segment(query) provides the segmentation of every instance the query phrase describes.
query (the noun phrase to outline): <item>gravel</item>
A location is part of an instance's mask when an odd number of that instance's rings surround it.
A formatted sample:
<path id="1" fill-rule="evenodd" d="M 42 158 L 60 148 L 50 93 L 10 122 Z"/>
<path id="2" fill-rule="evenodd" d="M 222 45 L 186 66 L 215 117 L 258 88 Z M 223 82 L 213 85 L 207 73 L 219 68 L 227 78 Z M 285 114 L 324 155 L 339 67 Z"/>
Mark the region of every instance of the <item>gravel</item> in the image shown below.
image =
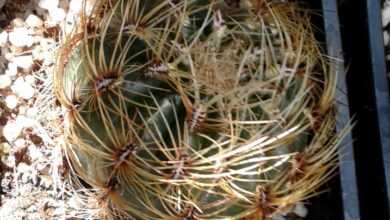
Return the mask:
<path id="1" fill-rule="evenodd" d="M 58 107 L 51 93 L 52 85 L 51 80 L 58 44 L 58 35 L 64 21 L 69 5 L 69 0 L 0 0 L 0 122 L 0 215 L 3 220 L 10 219 L 64 219 L 68 216 L 67 212 L 76 212 L 68 203 L 69 199 L 75 197 L 70 182 L 69 174 L 60 141 L 61 131 L 61 113 L 55 111 Z M 56 112 L 52 118 L 48 120 L 49 112 Z M 52 120 L 56 120 L 60 122 L 54 125 Z"/>

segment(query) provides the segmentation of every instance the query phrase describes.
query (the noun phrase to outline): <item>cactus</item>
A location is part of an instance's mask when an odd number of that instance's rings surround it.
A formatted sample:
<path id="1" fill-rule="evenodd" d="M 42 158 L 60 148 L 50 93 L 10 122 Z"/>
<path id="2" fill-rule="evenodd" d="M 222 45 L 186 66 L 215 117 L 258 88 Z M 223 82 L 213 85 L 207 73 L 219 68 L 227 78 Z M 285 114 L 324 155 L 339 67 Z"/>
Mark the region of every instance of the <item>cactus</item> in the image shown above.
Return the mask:
<path id="1" fill-rule="evenodd" d="M 128 0 L 103 0 L 96 3 L 89 14 L 84 14 L 75 30 L 63 40 L 56 67 L 55 80 L 56 96 L 66 112 L 64 119 L 65 151 L 81 187 L 89 186 L 82 195 L 95 198 L 95 212 L 89 212 L 91 218 L 176 219 L 266 219 L 287 210 L 291 205 L 310 197 L 317 188 L 332 176 L 337 166 L 338 147 L 344 132 L 334 133 L 337 112 L 333 102 L 337 76 L 331 61 L 326 59 L 313 35 L 308 12 L 299 8 L 295 3 L 273 0 L 269 1 L 257 0 L 230 1 L 210 0 L 154 1 Z"/>

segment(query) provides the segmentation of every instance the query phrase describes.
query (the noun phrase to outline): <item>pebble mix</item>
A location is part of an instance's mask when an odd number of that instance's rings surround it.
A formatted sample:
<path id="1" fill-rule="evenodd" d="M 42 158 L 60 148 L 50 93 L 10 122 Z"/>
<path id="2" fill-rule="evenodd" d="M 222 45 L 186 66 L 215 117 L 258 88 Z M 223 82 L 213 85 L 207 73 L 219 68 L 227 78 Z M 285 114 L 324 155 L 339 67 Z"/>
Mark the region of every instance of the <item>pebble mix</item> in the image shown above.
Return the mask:
<path id="1" fill-rule="evenodd" d="M 61 146 L 61 124 L 52 123 L 56 120 L 60 121 L 61 113 L 60 108 L 55 105 L 51 92 L 51 79 L 60 31 L 64 28 L 65 18 L 69 13 L 70 0 L 0 0 L 0 125 L 0 215 L 2 219 L 64 219 L 72 209 L 71 204 L 67 202 L 72 196 L 66 167 Z"/>

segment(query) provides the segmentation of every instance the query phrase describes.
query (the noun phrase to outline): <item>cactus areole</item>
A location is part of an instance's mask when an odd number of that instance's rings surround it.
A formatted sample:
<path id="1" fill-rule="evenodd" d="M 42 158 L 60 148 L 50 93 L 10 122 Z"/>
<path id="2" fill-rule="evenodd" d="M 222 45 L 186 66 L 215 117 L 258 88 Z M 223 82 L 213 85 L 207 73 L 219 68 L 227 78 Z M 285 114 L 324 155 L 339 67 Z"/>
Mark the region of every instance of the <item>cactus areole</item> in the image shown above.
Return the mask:
<path id="1" fill-rule="evenodd" d="M 56 67 L 55 80 L 55 92 L 66 113 L 64 121 L 65 149 L 75 175 L 90 187 L 86 190 L 80 190 L 89 202 L 96 198 L 88 213 L 90 218 L 162 219 L 266 219 L 284 212 L 295 203 L 310 197 L 318 186 L 330 178 L 337 165 L 337 151 L 343 132 L 335 134 L 334 129 L 337 113 L 334 107 L 334 97 L 336 74 L 332 59 L 326 59 L 314 36 L 307 12 L 291 2 L 272 0 L 213 1 L 203 0 L 162 1 L 143 0 L 102 0 L 87 9 L 71 32 L 64 36 Z"/>

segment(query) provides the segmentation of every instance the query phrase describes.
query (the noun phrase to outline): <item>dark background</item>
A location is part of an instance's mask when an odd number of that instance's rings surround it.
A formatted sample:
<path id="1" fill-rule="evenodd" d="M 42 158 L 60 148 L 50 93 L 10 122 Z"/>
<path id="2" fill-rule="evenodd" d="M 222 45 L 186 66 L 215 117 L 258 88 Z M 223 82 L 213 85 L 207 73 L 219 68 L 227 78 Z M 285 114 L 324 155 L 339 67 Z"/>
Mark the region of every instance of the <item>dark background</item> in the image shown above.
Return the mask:
<path id="1" fill-rule="evenodd" d="M 346 70 L 346 83 L 348 90 L 348 104 L 349 110 L 355 124 L 352 134 L 353 145 L 351 149 L 356 181 L 347 181 L 340 177 L 346 174 L 341 172 L 323 188 L 331 190 L 310 200 L 308 205 L 309 213 L 308 219 L 321 220 L 330 219 L 334 220 L 339 219 L 383 220 L 390 219 L 390 206 L 389 202 L 390 178 L 390 100 L 384 48 L 381 18 L 381 0 L 323 0 L 309 0 L 301 2 L 314 10 L 322 11 L 324 4 L 335 4 L 337 8 L 342 47 Z M 325 31 L 324 24 L 324 16 L 328 15 L 324 11 L 323 15 L 315 15 L 312 20 L 315 25 Z M 348 187 L 357 189 L 357 204 L 346 196 Z M 318 33 L 318 39 L 325 43 L 324 33 Z M 356 215 L 350 216 L 347 212 L 355 209 Z"/>

